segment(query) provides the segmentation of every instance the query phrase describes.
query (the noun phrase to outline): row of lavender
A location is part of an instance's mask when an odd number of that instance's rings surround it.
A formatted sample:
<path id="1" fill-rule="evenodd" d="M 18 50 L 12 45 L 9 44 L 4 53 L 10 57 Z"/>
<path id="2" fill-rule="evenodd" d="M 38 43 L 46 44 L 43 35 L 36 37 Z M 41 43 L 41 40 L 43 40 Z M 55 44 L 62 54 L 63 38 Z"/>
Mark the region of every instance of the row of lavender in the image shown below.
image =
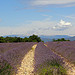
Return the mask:
<path id="1" fill-rule="evenodd" d="M 64 64 L 63 59 L 62 59 L 57 55 L 55 54 L 49 49 L 43 44 L 45 43 L 38 43 L 36 49 L 35 48 L 35 53 L 34 60 L 35 58 L 35 63 L 34 68 L 35 66 L 34 71 L 37 72 L 38 70 L 39 65 L 49 61 L 50 62 L 54 60 L 56 60 L 59 64 L 63 65 L 61 64 Z M 44 66 L 45 66 L 45 65 L 44 64 Z"/>
<path id="2" fill-rule="evenodd" d="M 9 50 L 11 50 L 11 49 L 16 47 L 16 48 L 20 46 L 22 43 L 0 43 L 0 54 L 4 53 Z"/>
<path id="3" fill-rule="evenodd" d="M 45 43 L 48 47 L 49 48 L 53 50 L 67 59 L 71 62 L 75 64 L 75 41 L 68 41 L 64 42 L 49 42 Z"/>
<path id="4" fill-rule="evenodd" d="M 8 43 L 7 44 L 6 43 L 5 44 L 3 43 L 3 45 L 2 44 L 0 44 L 0 47 L 1 47 L 1 45 L 3 46 L 4 48 L 3 48 L 4 51 L 3 51 L 3 53 L 0 54 L 0 65 L 3 65 L 4 64 L 4 62 L 6 62 L 12 66 L 13 70 L 15 70 L 15 73 L 17 71 L 17 67 L 19 67 L 21 65 L 21 62 L 24 57 L 27 53 L 31 49 L 34 44 L 37 44 L 32 42 L 30 43 L 28 41 L 27 43 L 9 43 L 9 44 Z M 0 51 L 2 48 L 0 48 Z M 7 49 L 7 50 L 6 50 Z M 2 64 L 3 63 L 3 64 Z"/>

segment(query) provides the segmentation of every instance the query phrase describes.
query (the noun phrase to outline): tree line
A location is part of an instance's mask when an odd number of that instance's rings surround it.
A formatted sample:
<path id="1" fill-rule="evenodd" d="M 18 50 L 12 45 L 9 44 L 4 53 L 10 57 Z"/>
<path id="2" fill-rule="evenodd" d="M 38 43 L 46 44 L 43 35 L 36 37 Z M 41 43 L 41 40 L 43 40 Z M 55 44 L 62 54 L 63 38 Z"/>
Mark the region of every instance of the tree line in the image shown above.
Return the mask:
<path id="1" fill-rule="evenodd" d="M 19 42 L 43 42 L 39 36 L 38 38 L 38 36 L 33 34 L 32 36 L 29 36 L 29 38 L 25 37 L 26 38 L 16 37 L 10 37 L 6 36 L 8 37 L 2 37 L 1 35 L 0 39 L 0 43 L 6 43 Z"/>
<path id="2" fill-rule="evenodd" d="M 71 41 L 69 40 L 64 39 L 66 38 L 62 38 L 60 39 L 56 39 L 58 40 L 53 39 L 54 42 L 61 41 Z"/>

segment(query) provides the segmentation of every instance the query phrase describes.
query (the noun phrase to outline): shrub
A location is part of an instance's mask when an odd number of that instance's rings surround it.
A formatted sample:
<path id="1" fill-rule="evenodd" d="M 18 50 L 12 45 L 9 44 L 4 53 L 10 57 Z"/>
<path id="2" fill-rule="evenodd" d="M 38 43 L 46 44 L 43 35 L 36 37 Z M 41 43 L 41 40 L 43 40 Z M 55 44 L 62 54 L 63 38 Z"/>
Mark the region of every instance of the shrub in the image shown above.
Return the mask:
<path id="1" fill-rule="evenodd" d="M 56 39 L 58 40 L 53 39 L 54 42 L 59 41 L 71 41 L 69 40 L 64 39 L 66 38 L 62 38 L 60 39 Z"/>
<path id="2" fill-rule="evenodd" d="M 12 67 L 5 61 L 3 61 L 3 64 L 1 61 L 0 68 L 0 75 L 11 75 L 12 71 Z"/>
<path id="3" fill-rule="evenodd" d="M 47 61 L 42 64 L 38 67 L 38 69 L 36 73 L 38 73 L 35 75 L 67 75 L 66 69 L 61 65 L 60 65 L 59 61 L 58 63 L 55 59 L 51 61 Z"/>

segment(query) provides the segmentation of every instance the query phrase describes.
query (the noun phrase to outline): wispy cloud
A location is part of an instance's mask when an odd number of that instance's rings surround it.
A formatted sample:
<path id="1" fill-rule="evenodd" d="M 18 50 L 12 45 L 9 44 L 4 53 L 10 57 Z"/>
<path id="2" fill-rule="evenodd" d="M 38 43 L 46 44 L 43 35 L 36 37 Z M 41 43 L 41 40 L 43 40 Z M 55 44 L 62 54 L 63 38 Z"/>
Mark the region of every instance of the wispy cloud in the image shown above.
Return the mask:
<path id="1" fill-rule="evenodd" d="M 63 30 L 67 29 L 72 26 L 71 22 L 66 22 L 62 20 L 58 23 L 57 24 L 57 25 L 52 28 L 55 30 Z"/>
<path id="2" fill-rule="evenodd" d="M 75 0 L 20 0 L 23 5 L 25 5 L 26 8 L 23 9 L 33 9 L 40 7 L 38 8 L 43 8 L 44 6 L 47 7 L 45 6 L 58 7 L 70 7 L 75 6 Z M 34 7 L 35 7 L 36 8 L 34 8 Z M 39 9 L 39 11 L 40 11 L 40 10 Z"/>
<path id="3" fill-rule="evenodd" d="M 14 27 L 0 27 L 0 35 L 8 35 L 17 34 L 15 35 L 21 34 L 28 35 L 28 36 L 33 34 L 42 35 L 60 35 L 60 34 L 64 35 L 65 33 L 65 35 L 69 33 L 71 34 L 72 32 L 74 35 L 75 25 L 74 28 L 71 23 L 72 22 L 66 22 L 62 20 L 58 23 L 56 21 L 51 21 L 51 17 L 49 20 L 49 18 L 45 18 L 47 19 L 33 21 L 31 20 L 30 22 L 29 20 L 27 24 L 25 23 L 18 25 L 20 26 Z M 67 30 L 63 31 L 63 34 L 62 31 L 58 31 L 60 30 L 64 30 L 62 29 L 66 29 Z M 57 23 L 57 25 L 55 24 Z M 53 26 L 53 30 L 52 28 Z M 56 31 L 57 29 L 57 33 Z M 72 29 L 71 27 L 72 26 Z M 69 29 L 70 28 L 70 31 Z"/>
<path id="4" fill-rule="evenodd" d="M 75 6 L 75 0 L 32 0 L 31 3 L 32 6 L 38 6 L 51 5 L 57 5 L 62 4 L 60 5 L 64 4 L 67 4 L 68 7 L 69 5 L 72 6 L 72 5 Z"/>
<path id="5" fill-rule="evenodd" d="M 75 6 L 75 1 L 74 3 L 70 3 L 62 5 L 62 7 L 71 7 Z"/>
<path id="6" fill-rule="evenodd" d="M 48 34 L 50 31 L 52 27 L 55 23 L 53 20 L 53 22 L 48 18 L 42 20 L 41 21 L 39 20 L 33 21 L 29 21 L 28 24 L 26 24 L 24 23 L 16 27 L 1 27 L 0 30 L 0 35 L 11 35 L 11 33 L 14 34 L 22 34 L 29 35 L 33 34 L 42 35 L 48 35 Z M 21 31 L 21 29 L 22 29 L 22 30 Z"/>
<path id="7" fill-rule="evenodd" d="M 70 16 L 65 16 L 65 17 L 73 20 L 74 19 L 75 21 L 75 15 L 68 15 Z"/>

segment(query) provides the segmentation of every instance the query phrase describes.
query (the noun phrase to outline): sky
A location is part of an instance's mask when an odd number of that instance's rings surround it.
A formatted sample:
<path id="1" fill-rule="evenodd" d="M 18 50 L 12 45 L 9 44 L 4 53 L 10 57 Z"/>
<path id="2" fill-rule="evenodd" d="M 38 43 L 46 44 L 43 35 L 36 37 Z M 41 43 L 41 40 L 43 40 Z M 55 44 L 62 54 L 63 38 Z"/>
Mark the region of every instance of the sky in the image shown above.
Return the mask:
<path id="1" fill-rule="evenodd" d="M 64 35 L 75 36 L 75 0 L 0 0 L 0 36 L 11 35 L 24 35 L 28 36 L 33 34 L 40 35 L 50 36 L 51 35 Z"/>

